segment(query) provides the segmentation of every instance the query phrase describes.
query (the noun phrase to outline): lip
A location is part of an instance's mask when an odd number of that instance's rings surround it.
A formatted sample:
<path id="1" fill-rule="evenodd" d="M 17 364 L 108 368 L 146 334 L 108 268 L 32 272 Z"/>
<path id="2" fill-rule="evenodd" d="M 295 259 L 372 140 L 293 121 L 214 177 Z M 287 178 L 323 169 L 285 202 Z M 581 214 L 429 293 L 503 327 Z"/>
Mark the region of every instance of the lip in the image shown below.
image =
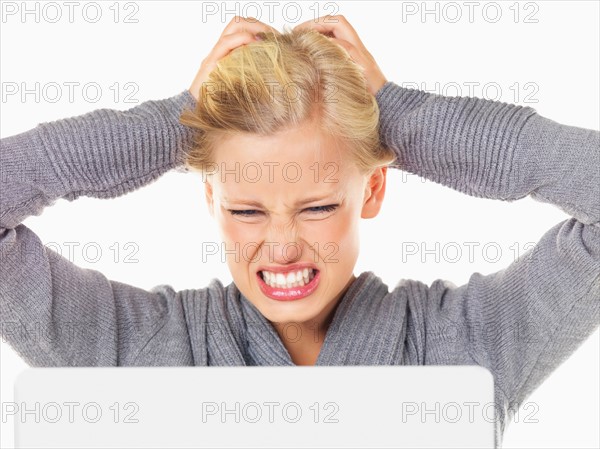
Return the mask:
<path id="1" fill-rule="evenodd" d="M 265 283 L 260 274 L 261 269 L 256 272 L 257 281 L 262 292 L 267 296 L 272 299 L 280 301 L 292 301 L 304 298 L 312 294 L 319 284 L 321 271 L 315 268 L 316 272 L 312 280 L 307 284 L 301 287 L 283 288 L 277 287 L 273 287 Z M 280 267 L 276 270 L 270 268 L 265 270 L 281 273 L 282 272 L 296 271 L 305 268 L 313 268 L 315 265 L 307 264 L 294 264 L 283 269 Z"/>
<path id="2" fill-rule="evenodd" d="M 313 263 L 307 262 L 305 263 L 297 263 L 289 265 L 272 267 L 266 266 L 259 266 L 256 272 L 263 271 L 268 271 L 278 273 L 287 273 L 291 271 L 300 271 L 306 268 L 310 268 L 318 271 L 318 267 Z"/>

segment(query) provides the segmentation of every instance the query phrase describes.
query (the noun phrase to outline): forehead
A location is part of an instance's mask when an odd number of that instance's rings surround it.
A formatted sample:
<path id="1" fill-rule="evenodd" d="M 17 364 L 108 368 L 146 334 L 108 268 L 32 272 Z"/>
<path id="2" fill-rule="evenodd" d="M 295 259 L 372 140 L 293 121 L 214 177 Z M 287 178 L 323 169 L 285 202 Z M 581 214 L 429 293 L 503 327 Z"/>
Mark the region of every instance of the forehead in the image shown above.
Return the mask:
<path id="1" fill-rule="evenodd" d="M 269 136 L 260 136 L 252 134 L 243 134 L 227 137 L 216 145 L 213 157 L 215 168 L 214 180 L 220 184 L 220 188 L 229 196 L 255 192 L 263 195 L 334 194 L 345 188 L 346 184 L 358 175 L 357 168 L 350 158 L 350 150 L 341 139 L 321 131 L 318 127 L 307 125 L 288 129 Z"/>
<path id="2" fill-rule="evenodd" d="M 309 166 L 317 162 L 321 164 L 330 163 L 341 165 L 348 157 L 348 150 L 342 141 L 334 136 L 324 132 L 316 125 L 307 124 L 291 128 L 267 136 L 245 133 L 226 137 L 217 144 L 213 157 L 215 161 L 248 163 L 253 162 L 278 162 L 282 164 L 293 162 L 304 165 Z"/>

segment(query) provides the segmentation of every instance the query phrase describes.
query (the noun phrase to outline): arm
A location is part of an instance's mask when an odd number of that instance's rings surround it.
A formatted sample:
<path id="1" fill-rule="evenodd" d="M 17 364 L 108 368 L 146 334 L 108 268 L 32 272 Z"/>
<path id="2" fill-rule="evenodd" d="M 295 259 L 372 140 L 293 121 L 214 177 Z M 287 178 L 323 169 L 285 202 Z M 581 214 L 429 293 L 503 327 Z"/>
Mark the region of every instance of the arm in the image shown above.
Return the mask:
<path id="1" fill-rule="evenodd" d="M 83 115 L 41 124 L 29 131 L 1 139 L 0 144 L 0 259 L 2 270 L 0 281 L 0 334 L 31 366 L 100 365 L 119 365 L 131 363 L 162 317 L 168 314 L 174 292 L 166 285 L 148 291 L 110 280 L 96 270 L 82 269 L 43 245 L 37 235 L 21 222 L 29 216 L 38 215 L 59 198 L 72 201 L 79 197 L 114 198 L 152 182 L 169 170 L 183 166 L 183 154 L 192 141 L 192 132 L 178 122 L 182 108 L 193 107 L 195 100 L 187 90 L 177 95 L 160 101 L 148 101 L 126 111 L 100 109 Z"/>
<path id="2" fill-rule="evenodd" d="M 382 142 L 397 153 L 397 167 L 468 194 L 484 198 L 512 201 L 529 195 L 537 201 L 553 204 L 572 216 L 549 229 L 535 246 L 503 270 L 486 276 L 474 272 L 467 284 L 457 287 L 449 281 L 437 280 L 428 288 L 419 287 L 424 293 L 424 304 L 413 305 L 423 309 L 423 316 L 414 327 L 422 329 L 422 351 L 419 361 L 425 364 L 461 364 L 468 358 L 489 369 L 495 378 L 497 400 L 502 403 L 501 420 L 508 413 L 507 408 L 518 405 L 598 328 L 600 296 L 600 144 L 598 131 L 563 125 L 538 115 L 532 108 L 476 98 L 442 96 L 401 87 L 388 81 L 375 95 L 381 110 L 380 131 Z M 449 326 L 461 332 L 459 337 L 443 332 Z"/>

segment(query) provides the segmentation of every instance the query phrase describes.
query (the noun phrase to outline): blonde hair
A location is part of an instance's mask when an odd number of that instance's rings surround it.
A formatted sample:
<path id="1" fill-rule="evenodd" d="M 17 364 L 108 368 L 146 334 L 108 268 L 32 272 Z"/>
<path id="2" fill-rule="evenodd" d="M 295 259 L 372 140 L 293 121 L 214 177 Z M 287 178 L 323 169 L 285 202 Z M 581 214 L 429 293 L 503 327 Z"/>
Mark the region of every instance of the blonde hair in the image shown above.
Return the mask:
<path id="1" fill-rule="evenodd" d="M 247 133 L 265 136 L 299 125 L 311 119 L 325 132 L 338 138 L 351 149 L 352 157 L 363 174 L 378 167 L 388 165 L 396 159 L 393 151 L 381 145 L 379 137 L 379 109 L 375 98 L 368 90 L 362 68 L 352 60 L 346 50 L 318 31 L 308 29 L 296 31 L 284 29 L 284 33 L 258 33 L 261 40 L 237 48 L 219 61 L 200 90 L 195 110 L 184 110 L 180 118 L 181 123 L 196 130 L 193 147 L 185 150 L 185 164 L 190 170 L 205 171 L 213 162 L 213 152 L 220 139 L 232 134 Z"/>

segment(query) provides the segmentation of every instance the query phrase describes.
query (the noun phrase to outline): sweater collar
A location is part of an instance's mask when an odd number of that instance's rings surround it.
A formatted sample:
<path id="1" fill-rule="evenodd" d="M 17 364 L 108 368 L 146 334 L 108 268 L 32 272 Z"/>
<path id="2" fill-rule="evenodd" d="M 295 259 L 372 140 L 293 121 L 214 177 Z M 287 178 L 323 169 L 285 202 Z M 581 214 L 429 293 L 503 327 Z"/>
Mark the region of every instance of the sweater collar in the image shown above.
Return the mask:
<path id="1" fill-rule="evenodd" d="M 393 299 L 388 293 L 388 286 L 370 270 L 360 274 L 353 282 L 340 300 L 326 334 L 315 365 L 350 365 L 391 364 L 396 359 L 405 330 L 404 321 L 405 302 L 400 299 Z M 248 365 L 273 366 L 295 366 L 291 357 L 273 326 L 248 299 L 239 292 L 246 328 L 246 351 Z"/>

